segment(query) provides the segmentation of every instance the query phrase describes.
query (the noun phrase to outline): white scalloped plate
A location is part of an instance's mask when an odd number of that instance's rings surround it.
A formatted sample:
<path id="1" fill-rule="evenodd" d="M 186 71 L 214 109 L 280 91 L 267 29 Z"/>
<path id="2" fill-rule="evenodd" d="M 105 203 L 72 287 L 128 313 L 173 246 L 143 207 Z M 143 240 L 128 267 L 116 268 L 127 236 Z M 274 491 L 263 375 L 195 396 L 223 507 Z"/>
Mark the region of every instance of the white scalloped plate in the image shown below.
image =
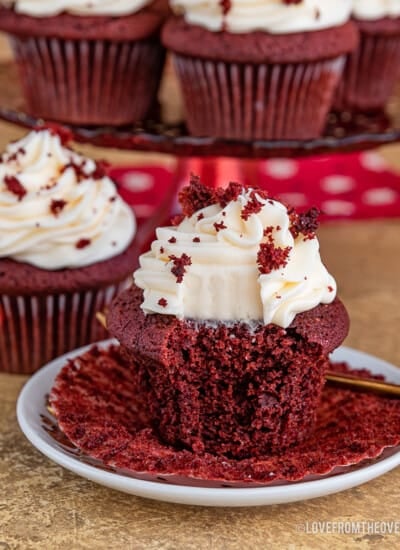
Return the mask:
<path id="1" fill-rule="evenodd" d="M 207 487 L 198 482 L 196 486 L 189 486 L 168 481 L 166 475 L 164 482 L 159 480 L 150 481 L 119 473 L 108 471 L 95 465 L 82 462 L 78 456 L 73 456 L 46 431 L 42 418 L 48 414 L 45 405 L 46 397 L 50 391 L 56 376 L 65 363 L 67 358 L 81 354 L 91 347 L 86 346 L 56 359 L 32 376 L 21 392 L 17 404 L 17 416 L 21 429 L 32 445 L 53 461 L 76 474 L 108 487 L 134 495 L 164 501 L 192 505 L 225 506 L 233 507 L 267 505 L 306 500 L 331 494 L 357 486 L 386 473 L 400 464 L 400 447 L 386 449 L 382 455 L 373 461 L 363 462 L 348 469 L 333 471 L 328 475 L 292 483 L 282 483 L 269 486 L 240 488 L 230 487 Z M 383 374 L 391 382 L 400 384 L 400 369 L 385 361 L 362 352 L 344 346 L 335 351 L 332 357 L 333 361 L 346 361 L 353 367 L 366 368 L 375 373 Z M 109 340 L 101 343 L 101 347 L 107 347 L 113 341 Z"/>

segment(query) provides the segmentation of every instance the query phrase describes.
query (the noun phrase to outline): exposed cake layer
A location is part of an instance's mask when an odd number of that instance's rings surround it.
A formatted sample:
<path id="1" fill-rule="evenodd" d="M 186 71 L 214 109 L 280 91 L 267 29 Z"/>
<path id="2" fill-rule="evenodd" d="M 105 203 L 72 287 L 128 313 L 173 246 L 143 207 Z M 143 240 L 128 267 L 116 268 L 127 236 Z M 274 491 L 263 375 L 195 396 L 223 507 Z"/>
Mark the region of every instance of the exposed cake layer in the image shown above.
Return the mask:
<path id="1" fill-rule="evenodd" d="M 258 456 L 282 449 L 305 438 L 315 421 L 315 413 L 324 383 L 324 375 L 328 365 L 327 352 L 337 346 L 348 332 L 348 318 L 344 308 L 338 300 L 331 305 L 319 306 L 302 319 L 300 314 L 296 324 L 285 329 L 272 324 L 231 322 L 181 321 L 172 316 L 146 315 L 141 311 L 142 291 L 133 287 L 116 299 L 108 317 L 109 331 L 121 342 L 123 353 L 137 367 L 148 393 L 148 404 L 154 427 L 165 441 L 174 445 L 182 445 L 196 452 L 209 452 L 234 457 Z M 336 328 L 333 336 L 329 339 L 329 327 L 334 319 Z"/>

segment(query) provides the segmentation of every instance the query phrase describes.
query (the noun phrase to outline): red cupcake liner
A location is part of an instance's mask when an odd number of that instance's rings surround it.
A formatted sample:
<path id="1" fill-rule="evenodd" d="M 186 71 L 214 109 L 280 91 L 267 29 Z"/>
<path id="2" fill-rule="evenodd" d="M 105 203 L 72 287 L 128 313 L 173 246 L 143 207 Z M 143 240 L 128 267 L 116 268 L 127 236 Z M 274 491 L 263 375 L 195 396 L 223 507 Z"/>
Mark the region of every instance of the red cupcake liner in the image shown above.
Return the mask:
<path id="1" fill-rule="evenodd" d="M 102 339 L 107 336 L 107 332 L 96 319 L 96 313 L 108 306 L 114 297 L 128 286 L 128 280 L 122 283 L 91 291 L 79 292 L 42 296 L 14 296 L 0 295 L 0 372 L 5 372 L 23 374 L 30 374 L 54 358 L 76 348 Z"/>
<path id="2" fill-rule="evenodd" d="M 55 417 L 42 416 L 43 428 L 63 452 L 97 468 L 143 479 L 188 485 L 217 486 L 231 484 L 236 487 L 245 487 L 311 479 L 315 476 L 342 473 L 339 468 L 351 468 L 365 460 L 370 460 L 380 456 L 385 448 L 399 446 L 400 400 L 341 388 L 325 386 L 317 415 L 316 427 L 308 432 L 306 440 L 285 450 L 257 458 L 235 459 L 208 453 L 197 453 L 168 445 L 157 435 L 146 412 L 148 401 L 141 391 L 141 385 L 136 372 L 121 356 L 118 349 L 111 346 L 108 350 L 95 348 L 68 362 L 59 372 L 49 396 L 51 410 Z M 383 379 L 363 369 L 353 369 L 343 363 L 331 363 L 330 370 L 363 378 Z"/>
<path id="3" fill-rule="evenodd" d="M 383 108 L 392 94 L 400 72 L 400 36 L 386 36 L 361 33 L 361 41 L 358 49 L 348 56 L 343 76 L 336 93 L 334 107 L 339 110 L 348 109 L 373 110 Z"/>
<path id="4" fill-rule="evenodd" d="M 345 61 L 345 56 L 333 59 L 310 63 L 290 64 L 250 64 L 230 63 L 192 58 L 175 54 L 175 63 L 178 75 L 181 81 L 189 131 L 196 136 L 207 135 L 230 139 L 264 140 L 269 139 L 310 139 L 321 135 Z"/>
<path id="5" fill-rule="evenodd" d="M 36 116 L 47 119 L 83 125 L 104 124 L 120 125 L 135 122 L 145 117 L 155 100 L 161 76 L 164 58 L 164 50 L 156 39 L 151 39 L 139 41 L 121 42 L 78 40 L 65 40 L 56 38 L 12 37 L 12 44 L 19 68 L 20 77 L 28 111 Z"/>

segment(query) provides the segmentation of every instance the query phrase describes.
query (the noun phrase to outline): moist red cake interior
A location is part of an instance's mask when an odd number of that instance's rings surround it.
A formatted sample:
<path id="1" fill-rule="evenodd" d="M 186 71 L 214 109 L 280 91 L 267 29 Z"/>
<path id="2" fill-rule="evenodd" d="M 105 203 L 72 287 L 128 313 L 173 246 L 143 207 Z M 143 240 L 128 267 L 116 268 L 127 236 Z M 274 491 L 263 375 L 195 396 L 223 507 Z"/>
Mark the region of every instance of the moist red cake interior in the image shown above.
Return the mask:
<path id="1" fill-rule="evenodd" d="M 167 315 L 145 315 L 140 307 L 143 299 L 143 291 L 133 285 L 113 302 L 107 321 L 109 332 L 119 339 L 125 356 L 137 371 L 142 384 L 141 392 L 146 398 L 152 425 L 166 442 L 198 452 L 209 452 L 237 458 L 262 455 L 304 439 L 313 425 L 328 363 L 327 354 L 341 343 L 348 331 L 348 316 L 342 304 L 338 301 L 296 316 L 295 324 L 287 330 L 272 324 L 222 323 L 183 321 Z"/>

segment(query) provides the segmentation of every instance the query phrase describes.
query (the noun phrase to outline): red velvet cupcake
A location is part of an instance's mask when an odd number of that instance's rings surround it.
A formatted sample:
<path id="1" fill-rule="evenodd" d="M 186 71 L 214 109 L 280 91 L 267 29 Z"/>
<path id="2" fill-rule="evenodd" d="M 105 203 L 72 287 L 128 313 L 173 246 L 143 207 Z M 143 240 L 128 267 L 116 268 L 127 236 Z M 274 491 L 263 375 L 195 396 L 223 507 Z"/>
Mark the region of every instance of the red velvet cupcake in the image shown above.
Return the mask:
<path id="1" fill-rule="evenodd" d="M 362 110 L 376 110 L 384 108 L 393 91 L 400 72 L 400 0 L 354 0 L 353 16 L 360 33 L 360 43 L 358 48 L 348 57 L 343 77 L 336 95 L 335 107 L 339 109 Z"/>
<path id="2" fill-rule="evenodd" d="M 6 2 L 0 0 L 0 29 L 10 35 L 18 66 L 28 111 L 37 117 L 81 125 L 96 125 L 103 124 L 120 125 L 135 122 L 145 117 L 155 101 L 164 61 L 164 51 L 159 41 L 159 30 L 167 12 L 165 0 L 101 0 L 74 2 L 66 0 L 18 0 Z"/>
<path id="3" fill-rule="evenodd" d="M 33 372 L 51 359 L 77 347 L 103 338 L 105 334 L 95 317 L 97 312 L 103 310 L 119 292 L 127 287 L 136 261 L 134 238 L 136 225 L 133 213 L 117 194 L 115 185 L 105 174 L 102 166 L 79 155 L 61 143 L 60 137 L 46 129 L 29 134 L 20 141 L 9 145 L 0 163 L 0 371 L 23 373 Z"/>
<path id="4" fill-rule="evenodd" d="M 114 300 L 107 318 L 108 329 L 121 343 L 122 351 L 137 371 L 155 429 L 163 440 L 172 445 L 238 458 L 263 455 L 286 447 L 305 438 L 313 427 L 328 365 L 328 356 L 347 336 L 349 322 L 345 308 L 336 297 L 336 284 L 321 262 L 318 241 L 315 235 L 318 211 L 299 214 L 267 196 L 265 192 L 230 184 L 226 190 L 212 191 L 195 181 L 180 194 L 185 216 L 177 226 L 160 228 L 149 252 L 140 257 L 140 267 L 135 273 L 135 285 Z"/>
<path id="5" fill-rule="evenodd" d="M 162 34 L 163 43 L 174 52 L 175 64 L 182 87 L 189 130 L 193 135 L 252 140 L 308 139 L 318 137 L 324 129 L 327 114 L 333 102 L 333 94 L 342 73 L 346 55 L 357 46 L 357 31 L 350 19 L 351 0 L 340 0 L 334 3 L 329 0 L 271 0 L 255 2 L 240 0 L 229 2 L 174 0 L 170 3 L 177 13 L 167 21 Z"/>

